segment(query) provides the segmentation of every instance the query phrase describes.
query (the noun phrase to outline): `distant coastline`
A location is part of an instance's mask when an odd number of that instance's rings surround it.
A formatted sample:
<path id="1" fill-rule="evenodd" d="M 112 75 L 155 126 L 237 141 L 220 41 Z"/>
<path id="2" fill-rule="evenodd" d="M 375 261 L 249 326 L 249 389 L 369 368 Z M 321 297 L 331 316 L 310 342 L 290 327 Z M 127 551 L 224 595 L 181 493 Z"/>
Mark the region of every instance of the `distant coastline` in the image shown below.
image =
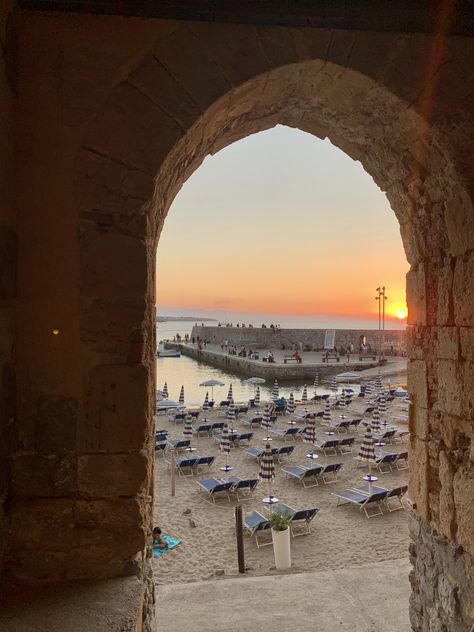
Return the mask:
<path id="1" fill-rule="evenodd" d="M 190 322 L 217 322 L 217 319 L 213 318 L 196 316 L 157 316 L 157 322 L 171 322 L 178 321 L 185 322 L 183 321 Z"/>

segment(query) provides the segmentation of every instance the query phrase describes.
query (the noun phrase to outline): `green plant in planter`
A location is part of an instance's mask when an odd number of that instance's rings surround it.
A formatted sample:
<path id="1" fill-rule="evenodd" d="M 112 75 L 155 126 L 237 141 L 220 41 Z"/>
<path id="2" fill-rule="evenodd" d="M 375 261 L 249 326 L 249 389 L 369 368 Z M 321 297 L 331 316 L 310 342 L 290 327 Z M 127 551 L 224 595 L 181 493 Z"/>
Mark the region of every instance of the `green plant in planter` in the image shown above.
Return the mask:
<path id="1" fill-rule="evenodd" d="M 292 521 L 292 517 L 289 513 L 285 512 L 284 513 L 272 512 L 269 516 L 268 521 L 272 530 L 277 531 L 284 531 L 290 527 Z"/>

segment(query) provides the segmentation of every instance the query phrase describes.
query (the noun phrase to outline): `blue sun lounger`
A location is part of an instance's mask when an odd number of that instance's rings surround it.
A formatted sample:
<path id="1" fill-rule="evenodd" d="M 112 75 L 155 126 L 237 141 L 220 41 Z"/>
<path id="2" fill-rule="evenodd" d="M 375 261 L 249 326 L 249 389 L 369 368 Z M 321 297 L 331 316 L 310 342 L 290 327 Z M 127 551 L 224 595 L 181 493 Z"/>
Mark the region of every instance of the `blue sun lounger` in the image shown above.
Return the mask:
<path id="1" fill-rule="evenodd" d="M 384 503 L 389 493 L 389 490 L 373 486 L 371 495 L 359 489 L 346 489 L 331 493 L 338 498 L 337 505 L 349 503 L 357 505 L 361 511 L 363 510 L 367 518 L 383 515 L 382 503 Z"/>
<path id="2" fill-rule="evenodd" d="M 320 485 L 319 484 L 317 479 L 323 474 L 324 466 L 318 465 L 316 466 L 295 466 L 282 468 L 282 472 L 286 474 L 288 478 L 292 477 L 299 481 L 305 488 L 316 486 Z"/>
<path id="3" fill-rule="evenodd" d="M 193 476 L 195 472 L 195 468 L 197 464 L 199 457 L 186 457 L 182 458 L 178 457 L 175 462 L 177 472 L 179 476 L 186 477 Z M 166 460 L 168 467 L 171 467 L 172 461 Z"/>
<path id="4" fill-rule="evenodd" d="M 267 542 L 263 542 L 259 541 L 259 534 L 265 531 L 270 531 L 270 525 L 267 519 L 261 514 L 257 511 L 253 511 L 250 513 L 245 515 L 243 519 L 243 526 L 249 531 L 250 535 L 255 537 L 256 544 L 258 548 L 268 545 L 272 544 L 272 540 Z"/>
<path id="5" fill-rule="evenodd" d="M 212 425 L 209 423 L 202 423 L 197 426 L 193 426 L 193 432 L 198 436 L 204 433 L 205 434 L 210 435 Z"/>
<path id="6" fill-rule="evenodd" d="M 215 478 L 205 479 L 197 480 L 196 482 L 199 486 L 201 491 L 206 494 L 211 499 L 213 503 L 216 503 L 216 498 L 219 496 L 224 496 L 230 503 L 230 497 L 229 495 L 234 483 L 230 481 L 223 482 Z"/>
<path id="7" fill-rule="evenodd" d="M 321 477 L 325 484 L 330 484 L 328 483 L 336 482 L 338 478 L 338 474 L 341 469 L 343 465 L 342 463 L 337 463 L 333 464 L 328 464 L 326 465 L 320 464 L 323 468 L 321 475 Z"/>
<path id="8" fill-rule="evenodd" d="M 291 427 L 286 429 L 270 429 L 270 433 L 275 434 L 279 438 L 285 441 L 288 439 L 294 439 L 302 432 L 300 428 L 296 427 Z"/>
<path id="9" fill-rule="evenodd" d="M 260 425 L 262 421 L 262 416 L 254 416 L 254 417 L 247 419 L 240 420 L 240 424 L 241 423 L 250 427 L 259 426 L 261 426 Z"/>
<path id="10" fill-rule="evenodd" d="M 264 453 L 264 449 L 262 448 L 254 447 L 250 447 L 245 450 L 244 455 L 249 456 L 258 460 L 262 457 Z M 275 456 L 280 448 L 275 447 L 271 447 L 272 455 Z"/>
<path id="11" fill-rule="evenodd" d="M 292 537 L 296 537 L 299 535 L 306 535 L 310 533 L 312 521 L 319 511 L 319 508 L 314 508 L 302 510 L 297 510 L 281 502 L 279 502 L 273 511 L 280 514 L 285 515 L 285 514 L 291 516 L 292 520 L 291 519 L 290 529 Z"/>
<path id="12" fill-rule="evenodd" d="M 241 495 L 249 496 L 253 495 L 259 483 L 259 479 L 242 479 L 236 476 L 232 476 L 225 479 L 227 483 L 228 481 L 233 483 L 230 493 L 240 500 Z"/>

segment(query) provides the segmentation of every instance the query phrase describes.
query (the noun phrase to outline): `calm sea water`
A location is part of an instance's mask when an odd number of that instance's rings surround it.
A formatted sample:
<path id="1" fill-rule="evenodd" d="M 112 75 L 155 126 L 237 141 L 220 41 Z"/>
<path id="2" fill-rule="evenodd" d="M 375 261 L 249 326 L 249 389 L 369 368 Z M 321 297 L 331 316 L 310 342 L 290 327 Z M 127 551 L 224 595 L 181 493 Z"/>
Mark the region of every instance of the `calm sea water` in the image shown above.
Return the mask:
<path id="1" fill-rule="evenodd" d="M 198 386 L 201 382 L 211 379 L 216 379 L 224 383 L 225 387 L 214 387 L 214 400 L 220 401 L 226 398 L 230 383 L 232 384 L 235 402 L 244 402 L 254 395 L 254 387 L 242 383 L 249 376 L 242 376 L 206 365 L 184 355 L 179 358 L 157 358 L 157 388 L 161 389 L 166 381 L 168 386 L 169 398 L 174 401 L 178 400 L 181 384 L 185 390 L 185 401 L 187 405 L 202 405 L 207 389 L 211 397 L 211 390 Z M 186 333 L 190 334 L 194 323 L 190 322 L 174 321 L 173 322 L 159 323 L 157 329 L 157 340 L 171 338 L 178 333 L 183 337 Z M 305 382 L 298 381 L 280 383 L 280 394 L 287 398 L 292 391 L 297 399 L 302 393 Z M 260 386 L 261 400 L 268 400 L 274 382 L 270 381 Z M 309 397 L 313 396 L 315 391 L 312 384 L 307 384 Z M 321 386 L 317 389 L 318 394 L 330 392 L 325 386 Z M 358 386 L 353 387 L 358 391 Z"/>

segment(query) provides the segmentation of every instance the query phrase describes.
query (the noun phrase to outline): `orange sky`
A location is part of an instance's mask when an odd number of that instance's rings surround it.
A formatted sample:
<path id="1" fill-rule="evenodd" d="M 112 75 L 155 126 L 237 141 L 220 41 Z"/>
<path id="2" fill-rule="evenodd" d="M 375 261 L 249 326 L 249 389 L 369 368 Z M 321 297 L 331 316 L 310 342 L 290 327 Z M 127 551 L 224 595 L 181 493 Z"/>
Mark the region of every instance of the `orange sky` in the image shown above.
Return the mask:
<path id="1" fill-rule="evenodd" d="M 385 284 L 388 298 L 386 305 L 387 314 L 395 315 L 405 308 L 405 277 L 408 267 L 403 250 L 397 221 L 385 197 L 362 167 L 326 141 L 322 141 L 300 131 L 280 126 L 271 130 L 252 136 L 228 147 L 206 161 L 185 184 L 172 205 L 161 236 L 157 257 L 157 294 L 159 307 L 187 308 L 233 312 L 241 311 L 268 314 L 308 315 L 319 314 L 365 317 L 378 314 L 375 287 Z"/>

